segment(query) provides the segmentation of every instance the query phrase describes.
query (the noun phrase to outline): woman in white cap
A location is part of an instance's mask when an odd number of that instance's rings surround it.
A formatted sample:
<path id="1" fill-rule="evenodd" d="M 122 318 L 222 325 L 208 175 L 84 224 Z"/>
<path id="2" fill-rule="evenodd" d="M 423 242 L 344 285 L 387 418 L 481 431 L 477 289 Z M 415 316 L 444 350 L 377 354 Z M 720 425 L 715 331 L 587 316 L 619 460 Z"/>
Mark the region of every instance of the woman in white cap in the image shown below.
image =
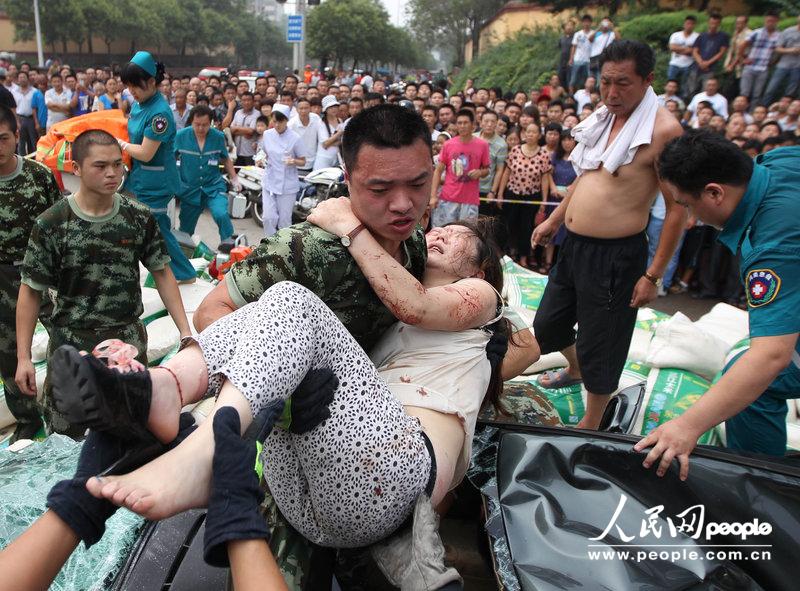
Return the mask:
<path id="1" fill-rule="evenodd" d="M 272 111 L 273 127 L 264 133 L 261 142 L 261 150 L 267 155 L 266 168 L 262 181 L 263 222 L 266 237 L 272 236 L 277 230 L 291 225 L 293 207 L 300 187 L 297 169 L 305 164 L 306 156 L 303 143 L 299 135 L 288 127 L 290 107 L 276 102 Z"/>
<path id="2" fill-rule="evenodd" d="M 318 129 L 318 139 L 317 150 L 313 170 L 337 166 L 339 165 L 339 148 L 344 129 L 342 122 L 338 115 L 339 102 L 335 96 L 329 95 L 322 98 L 322 106 L 323 114 Z"/>

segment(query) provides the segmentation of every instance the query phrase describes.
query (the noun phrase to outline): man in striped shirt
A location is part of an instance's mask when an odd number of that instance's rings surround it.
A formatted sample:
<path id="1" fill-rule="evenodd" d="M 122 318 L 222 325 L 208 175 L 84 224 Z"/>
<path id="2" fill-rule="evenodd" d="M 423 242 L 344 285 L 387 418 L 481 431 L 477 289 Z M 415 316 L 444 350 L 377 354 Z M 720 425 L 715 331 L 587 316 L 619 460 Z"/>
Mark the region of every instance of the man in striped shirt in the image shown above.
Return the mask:
<path id="1" fill-rule="evenodd" d="M 748 36 L 741 50 L 748 53 L 743 62 L 745 66 L 742 73 L 740 94 L 749 98 L 752 104 L 760 104 L 761 99 L 767 79 L 771 57 L 778 43 L 780 34 L 777 29 L 778 17 L 777 12 L 771 11 L 765 17 L 765 26 L 754 31 Z"/>

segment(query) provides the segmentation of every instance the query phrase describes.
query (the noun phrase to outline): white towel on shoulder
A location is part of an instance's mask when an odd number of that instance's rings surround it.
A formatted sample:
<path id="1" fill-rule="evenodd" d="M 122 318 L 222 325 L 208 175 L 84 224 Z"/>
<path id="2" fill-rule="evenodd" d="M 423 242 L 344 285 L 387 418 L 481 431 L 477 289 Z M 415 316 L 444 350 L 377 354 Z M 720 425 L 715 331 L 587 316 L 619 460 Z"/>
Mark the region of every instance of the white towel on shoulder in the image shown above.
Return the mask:
<path id="1" fill-rule="evenodd" d="M 609 112 L 606 106 L 600 107 L 572 130 L 572 134 L 578 143 L 570 155 L 570 159 L 577 174 L 597 169 L 602 165 L 607 171 L 613 174 L 619 167 L 629 164 L 635 157 L 638 147 L 651 144 L 656 116 L 659 106 L 657 97 L 652 87 L 648 87 L 644 97 L 611 144 L 607 146 L 609 136 L 616 117 Z"/>

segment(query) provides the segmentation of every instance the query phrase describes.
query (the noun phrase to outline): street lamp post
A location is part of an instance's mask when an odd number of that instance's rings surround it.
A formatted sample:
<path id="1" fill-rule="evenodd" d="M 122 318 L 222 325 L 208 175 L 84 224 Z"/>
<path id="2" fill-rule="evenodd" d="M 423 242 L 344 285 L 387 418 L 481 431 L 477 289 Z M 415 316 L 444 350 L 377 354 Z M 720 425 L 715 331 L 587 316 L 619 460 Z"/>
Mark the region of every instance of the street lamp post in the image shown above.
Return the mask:
<path id="1" fill-rule="evenodd" d="M 301 40 L 298 42 L 293 43 L 293 70 L 300 72 L 303 68 L 305 61 L 305 37 L 307 32 L 306 19 L 306 9 L 307 7 L 306 0 L 297 0 L 296 3 L 295 14 L 302 16 L 303 28 Z"/>
<path id="2" fill-rule="evenodd" d="M 42 43 L 39 11 L 38 0 L 33 0 L 34 15 L 35 25 L 35 30 L 37 47 L 38 61 L 38 67 L 44 67 L 44 61 Z"/>

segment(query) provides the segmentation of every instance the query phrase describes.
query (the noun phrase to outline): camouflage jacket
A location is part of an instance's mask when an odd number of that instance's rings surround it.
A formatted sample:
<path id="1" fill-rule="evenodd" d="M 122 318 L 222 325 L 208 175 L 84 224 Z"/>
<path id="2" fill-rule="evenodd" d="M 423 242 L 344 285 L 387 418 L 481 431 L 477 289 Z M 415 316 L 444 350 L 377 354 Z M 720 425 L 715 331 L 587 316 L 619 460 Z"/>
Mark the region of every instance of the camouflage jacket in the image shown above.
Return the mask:
<path id="1" fill-rule="evenodd" d="M 53 326 L 76 327 L 94 329 L 128 325 L 137 321 L 143 310 L 138 265 L 139 260 L 151 271 L 162 269 L 170 260 L 156 221 L 145 206 L 119 195 L 114 195 L 114 206 L 108 214 L 98 217 L 89 216 L 80 210 L 72 195 L 49 209 L 37 219 L 32 230 L 22 269 L 22 282 L 39 291 L 52 287 L 57 291 L 52 319 Z"/>
<path id="2" fill-rule="evenodd" d="M 31 230 L 37 217 L 60 199 L 61 194 L 54 178 L 49 169 L 35 161 L 17 156 L 17 168 L 12 174 L 0 177 L 0 264 L 10 264 L 21 261 L 24 257 Z"/>
<path id="3" fill-rule="evenodd" d="M 353 258 L 341 243 L 340 238 L 306 222 L 285 228 L 261 242 L 248 258 L 234 265 L 227 274 L 225 279 L 232 301 L 239 307 L 256 300 L 272 285 L 281 281 L 294 281 L 313 291 L 336 315 L 362 348 L 368 352 L 390 325 L 397 321 L 374 292 Z M 411 237 L 402 243 L 405 268 L 420 280 L 423 276 L 426 259 L 425 239 L 421 227 L 417 227 Z"/>

